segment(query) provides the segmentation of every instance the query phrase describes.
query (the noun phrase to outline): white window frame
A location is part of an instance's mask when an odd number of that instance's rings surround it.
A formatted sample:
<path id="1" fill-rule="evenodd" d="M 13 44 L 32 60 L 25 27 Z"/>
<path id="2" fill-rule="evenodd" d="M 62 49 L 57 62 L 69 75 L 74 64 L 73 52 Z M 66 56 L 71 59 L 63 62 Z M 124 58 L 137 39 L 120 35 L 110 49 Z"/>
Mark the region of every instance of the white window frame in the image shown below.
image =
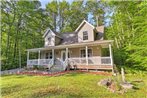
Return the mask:
<path id="1" fill-rule="evenodd" d="M 85 58 L 86 57 L 86 49 L 82 48 L 81 50 L 80 48 L 80 56 L 81 58 Z M 93 55 L 93 50 L 94 49 L 90 48 L 87 49 L 89 50 L 90 49 L 91 51 L 91 55 L 90 56 L 87 57 L 92 57 Z M 82 57 L 81 52 L 83 50 L 85 50 L 83 53 L 85 53 L 85 57 Z M 89 55 L 89 51 L 88 53 L 88 55 Z"/>
<path id="2" fill-rule="evenodd" d="M 88 40 L 88 31 L 83 31 L 83 40 Z M 84 35 L 84 33 L 85 33 L 85 34 Z"/>
<path id="3" fill-rule="evenodd" d="M 52 59 L 53 57 L 53 55 L 51 51 L 47 52 L 45 54 L 45 59 Z"/>

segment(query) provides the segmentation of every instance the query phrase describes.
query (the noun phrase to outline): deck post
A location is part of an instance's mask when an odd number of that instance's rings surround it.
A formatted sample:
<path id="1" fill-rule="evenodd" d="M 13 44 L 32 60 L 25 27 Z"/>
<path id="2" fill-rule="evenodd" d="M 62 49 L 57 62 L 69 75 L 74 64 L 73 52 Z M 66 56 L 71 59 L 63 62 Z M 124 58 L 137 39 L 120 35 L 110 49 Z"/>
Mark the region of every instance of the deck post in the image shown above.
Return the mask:
<path id="1" fill-rule="evenodd" d="M 66 60 L 67 60 L 66 64 L 68 64 L 68 48 L 66 48 Z"/>
<path id="2" fill-rule="evenodd" d="M 85 51 L 86 49 L 85 53 L 86 51 L 86 65 L 88 65 L 88 48 L 87 45 Z"/>
<path id="3" fill-rule="evenodd" d="M 66 48 L 66 59 L 68 59 L 68 48 Z"/>
<path id="4" fill-rule="evenodd" d="M 54 63 L 54 49 L 52 49 L 52 53 L 53 65 Z"/>
<path id="5" fill-rule="evenodd" d="M 38 67 L 40 63 L 40 49 L 38 52 Z"/>
<path id="6" fill-rule="evenodd" d="M 111 44 L 109 44 L 109 49 L 111 62 L 111 65 L 113 65 L 113 57 Z"/>
<path id="7" fill-rule="evenodd" d="M 29 57 L 29 51 L 27 51 L 27 67 L 28 69 L 28 65 Z"/>
<path id="8" fill-rule="evenodd" d="M 111 66 L 113 66 L 113 58 L 112 47 L 110 43 L 109 45 L 109 50 L 110 54 Z M 113 67 L 112 69 L 112 73 L 114 73 Z"/>

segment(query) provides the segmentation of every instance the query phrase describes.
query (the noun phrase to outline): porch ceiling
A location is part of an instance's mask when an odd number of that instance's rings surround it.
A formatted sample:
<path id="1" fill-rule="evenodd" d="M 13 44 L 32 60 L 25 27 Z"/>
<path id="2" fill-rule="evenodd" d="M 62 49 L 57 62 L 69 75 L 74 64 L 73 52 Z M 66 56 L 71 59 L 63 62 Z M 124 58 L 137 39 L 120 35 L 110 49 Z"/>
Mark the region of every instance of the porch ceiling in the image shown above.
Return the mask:
<path id="1" fill-rule="evenodd" d="M 108 48 L 109 46 L 108 45 L 113 43 L 113 40 L 100 40 L 98 41 L 84 42 L 81 43 L 69 44 L 62 45 L 52 46 L 39 48 L 27 49 L 27 51 L 36 52 L 40 50 L 41 51 L 45 50 L 58 49 L 72 48 L 75 48 L 87 46 L 99 46 L 99 45 L 103 48 Z"/>

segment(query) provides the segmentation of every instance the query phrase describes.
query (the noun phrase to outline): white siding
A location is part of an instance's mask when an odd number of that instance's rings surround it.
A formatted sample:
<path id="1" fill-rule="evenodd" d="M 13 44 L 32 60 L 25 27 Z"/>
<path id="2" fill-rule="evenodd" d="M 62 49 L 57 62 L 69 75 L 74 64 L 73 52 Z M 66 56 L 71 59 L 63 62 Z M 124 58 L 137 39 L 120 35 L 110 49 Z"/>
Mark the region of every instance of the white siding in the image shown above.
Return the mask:
<path id="1" fill-rule="evenodd" d="M 44 43 L 45 47 L 50 46 L 55 46 L 55 34 L 53 32 L 49 32 L 45 38 L 44 41 L 45 39 L 45 45 Z M 48 40 L 49 37 L 51 37 L 51 41 Z"/>
<path id="2" fill-rule="evenodd" d="M 85 23 L 82 28 L 78 31 L 78 42 L 83 42 L 94 41 L 94 35 L 93 26 L 92 28 L 89 24 Z M 83 32 L 86 31 L 88 32 L 88 40 L 83 40 Z"/>

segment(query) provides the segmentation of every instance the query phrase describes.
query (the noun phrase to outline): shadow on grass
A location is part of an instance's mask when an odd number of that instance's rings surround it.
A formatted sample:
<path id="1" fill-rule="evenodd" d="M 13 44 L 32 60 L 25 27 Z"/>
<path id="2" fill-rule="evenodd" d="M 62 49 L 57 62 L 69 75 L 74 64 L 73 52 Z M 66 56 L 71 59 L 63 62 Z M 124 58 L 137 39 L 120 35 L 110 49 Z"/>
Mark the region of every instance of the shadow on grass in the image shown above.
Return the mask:
<path id="1" fill-rule="evenodd" d="M 34 77 L 36 75 L 17 75 L 16 78 L 21 78 L 30 77 Z"/>
<path id="2" fill-rule="evenodd" d="M 32 91 L 32 96 L 31 94 L 30 98 L 41 98 L 48 97 L 51 98 L 49 97 L 62 98 L 86 98 L 87 96 L 81 94 L 81 93 L 70 88 L 63 88 L 56 86 L 50 86 L 46 87 L 37 89 L 33 92 Z"/>
<path id="3" fill-rule="evenodd" d="M 139 90 L 139 88 L 135 86 L 132 88 L 135 90 Z"/>
<path id="4" fill-rule="evenodd" d="M 83 74 L 87 74 L 84 72 L 73 71 L 73 72 L 68 73 L 63 76 L 65 76 L 69 77 L 74 76 L 78 76 Z"/>
<path id="5" fill-rule="evenodd" d="M 1 88 L 1 92 L 2 96 L 8 95 L 14 92 L 16 92 L 20 90 L 21 86 L 22 85 L 14 85 L 16 86 L 5 87 Z"/>

